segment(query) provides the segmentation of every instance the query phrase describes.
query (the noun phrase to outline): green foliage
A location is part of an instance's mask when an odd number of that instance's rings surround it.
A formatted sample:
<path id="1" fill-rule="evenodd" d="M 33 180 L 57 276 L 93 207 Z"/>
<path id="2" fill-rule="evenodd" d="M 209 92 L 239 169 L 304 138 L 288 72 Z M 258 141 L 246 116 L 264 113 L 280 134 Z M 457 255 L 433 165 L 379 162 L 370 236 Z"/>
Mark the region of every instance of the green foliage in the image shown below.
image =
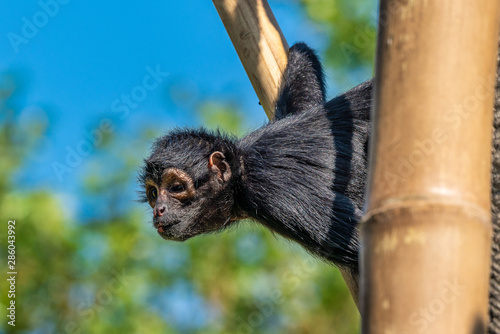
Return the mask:
<path id="1" fill-rule="evenodd" d="M 199 109 L 199 113 L 202 119 L 202 122 L 204 126 L 210 129 L 215 129 L 219 128 L 234 134 L 241 133 L 241 128 L 243 120 L 243 117 L 239 111 L 236 106 L 232 106 L 218 102 L 214 101 L 209 101 L 202 104 Z"/>
<path id="2" fill-rule="evenodd" d="M 362 69 L 371 69 L 373 65 L 376 45 L 377 12 L 375 7 L 377 2 L 368 2 L 365 0 L 338 0 L 334 1 L 324 0 L 301 0 L 301 2 L 312 21 L 317 23 L 329 36 L 328 44 L 325 57 L 327 65 L 332 66 L 334 70 L 334 80 L 340 83 L 348 84 L 349 86 L 360 83 L 349 79 L 353 72 Z"/>

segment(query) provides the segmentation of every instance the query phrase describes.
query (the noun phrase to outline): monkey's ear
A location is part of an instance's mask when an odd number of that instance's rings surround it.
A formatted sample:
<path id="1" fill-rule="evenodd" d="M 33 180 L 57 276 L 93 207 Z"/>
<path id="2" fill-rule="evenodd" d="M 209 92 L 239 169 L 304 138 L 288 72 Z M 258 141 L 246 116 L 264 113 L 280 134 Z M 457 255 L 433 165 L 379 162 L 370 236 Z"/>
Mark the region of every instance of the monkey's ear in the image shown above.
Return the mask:
<path id="1" fill-rule="evenodd" d="M 216 151 L 211 154 L 209 158 L 208 167 L 211 170 L 217 173 L 218 178 L 222 181 L 228 181 L 231 177 L 231 170 L 229 164 L 226 162 L 224 154 L 222 152 Z"/>

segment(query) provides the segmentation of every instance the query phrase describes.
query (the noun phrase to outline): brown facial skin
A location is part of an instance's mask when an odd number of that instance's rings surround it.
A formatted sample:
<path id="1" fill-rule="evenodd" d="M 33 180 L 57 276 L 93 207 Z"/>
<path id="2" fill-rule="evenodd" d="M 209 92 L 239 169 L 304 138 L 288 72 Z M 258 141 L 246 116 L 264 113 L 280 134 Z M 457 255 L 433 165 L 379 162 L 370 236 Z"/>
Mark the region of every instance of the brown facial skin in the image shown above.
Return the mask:
<path id="1" fill-rule="evenodd" d="M 145 189 L 148 202 L 153 209 L 153 225 L 164 239 L 182 241 L 198 234 L 213 231 L 221 228 L 231 222 L 232 195 L 227 186 L 231 178 L 231 169 L 221 152 L 213 152 L 208 160 L 206 172 L 209 176 L 209 181 L 195 189 L 194 181 L 186 171 L 176 168 L 169 168 L 164 170 L 159 185 L 150 178 L 146 179 Z"/>

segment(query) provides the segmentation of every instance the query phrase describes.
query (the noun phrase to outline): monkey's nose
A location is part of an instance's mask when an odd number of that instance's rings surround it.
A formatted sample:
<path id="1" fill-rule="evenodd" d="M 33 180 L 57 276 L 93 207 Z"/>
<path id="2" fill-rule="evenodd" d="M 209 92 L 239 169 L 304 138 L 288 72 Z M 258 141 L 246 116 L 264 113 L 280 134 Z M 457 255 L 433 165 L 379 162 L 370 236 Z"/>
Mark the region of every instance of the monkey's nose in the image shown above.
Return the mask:
<path id="1" fill-rule="evenodd" d="M 166 210 L 166 206 L 164 205 L 162 205 L 154 209 L 154 214 L 155 218 L 156 216 L 160 216 L 160 217 L 164 214 Z"/>

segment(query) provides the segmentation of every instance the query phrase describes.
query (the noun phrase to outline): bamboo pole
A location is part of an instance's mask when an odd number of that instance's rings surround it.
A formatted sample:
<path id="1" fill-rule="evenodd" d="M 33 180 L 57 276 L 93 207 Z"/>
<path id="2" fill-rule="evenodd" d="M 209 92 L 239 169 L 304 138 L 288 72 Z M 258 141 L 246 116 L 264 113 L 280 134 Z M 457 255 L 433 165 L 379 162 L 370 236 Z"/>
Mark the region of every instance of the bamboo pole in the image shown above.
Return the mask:
<path id="1" fill-rule="evenodd" d="M 419 1 L 382 0 L 380 7 L 373 128 L 367 197 L 367 211 L 362 223 L 361 275 L 360 290 L 363 333 L 483 333 L 487 325 L 488 288 L 491 228 L 490 221 L 490 161 L 493 90 L 499 21 L 499 1 L 473 1 L 459 0 Z"/>
<path id="2" fill-rule="evenodd" d="M 269 119 L 274 118 L 274 108 L 280 85 L 281 78 L 287 64 L 288 44 L 266 0 L 212 0 L 242 63 L 257 95 Z"/>
<path id="3" fill-rule="evenodd" d="M 272 12 L 267 0 L 212 0 L 215 6 L 259 99 L 269 119 L 273 119 L 275 104 L 279 91 L 281 79 L 287 64 L 288 44 Z M 358 276 L 343 268 L 339 268 L 356 304 L 358 304 Z"/>

